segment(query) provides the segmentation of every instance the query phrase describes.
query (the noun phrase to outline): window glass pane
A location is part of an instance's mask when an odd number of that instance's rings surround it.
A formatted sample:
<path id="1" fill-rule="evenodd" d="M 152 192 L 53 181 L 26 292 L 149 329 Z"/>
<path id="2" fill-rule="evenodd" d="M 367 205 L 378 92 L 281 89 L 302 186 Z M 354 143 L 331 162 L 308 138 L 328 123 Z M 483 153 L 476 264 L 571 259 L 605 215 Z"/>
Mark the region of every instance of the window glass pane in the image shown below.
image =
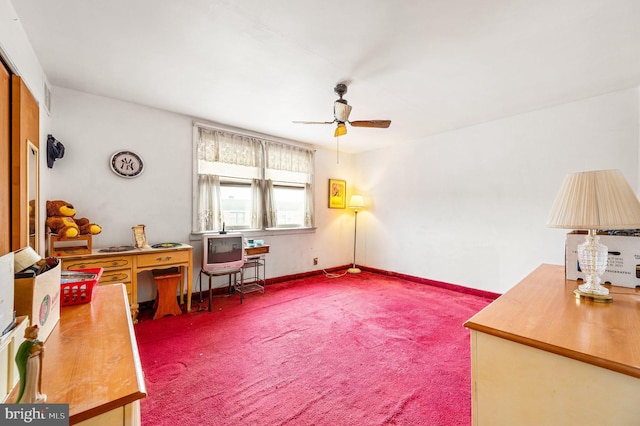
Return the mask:
<path id="1" fill-rule="evenodd" d="M 220 202 L 223 221 L 226 229 L 246 228 L 250 228 L 251 222 L 251 185 L 225 184 L 221 183 L 220 194 Z"/>
<path id="2" fill-rule="evenodd" d="M 281 227 L 288 226 L 304 226 L 305 195 L 305 191 L 303 187 L 284 186 L 274 186 L 274 200 L 276 205 L 277 215 L 277 226 Z"/>

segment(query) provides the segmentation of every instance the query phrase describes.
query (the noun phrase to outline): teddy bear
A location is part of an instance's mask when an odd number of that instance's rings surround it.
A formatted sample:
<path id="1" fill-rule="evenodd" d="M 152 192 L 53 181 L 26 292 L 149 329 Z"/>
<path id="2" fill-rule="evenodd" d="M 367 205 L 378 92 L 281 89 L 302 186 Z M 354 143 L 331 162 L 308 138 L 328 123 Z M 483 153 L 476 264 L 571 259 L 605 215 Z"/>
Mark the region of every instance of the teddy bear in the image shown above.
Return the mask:
<path id="1" fill-rule="evenodd" d="M 74 218 L 76 211 L 72 204 L 62 200 L 46 201 L 46 214 L 47 212 L 46 226 L 55 234 L 69 238 L 77 237 L 78 235 L 99 234 L 102 230 L 101 226 L 90 222 L 88 218 Z"/>

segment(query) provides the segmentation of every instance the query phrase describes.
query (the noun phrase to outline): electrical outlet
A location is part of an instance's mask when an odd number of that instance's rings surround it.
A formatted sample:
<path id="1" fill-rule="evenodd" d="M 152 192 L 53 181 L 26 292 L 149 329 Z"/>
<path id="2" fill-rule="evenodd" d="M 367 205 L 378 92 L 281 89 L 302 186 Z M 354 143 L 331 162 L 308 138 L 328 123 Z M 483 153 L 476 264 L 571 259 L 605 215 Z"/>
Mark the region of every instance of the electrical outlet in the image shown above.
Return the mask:
<path id="1" fill-rule="evenodd" d="M 315 257 L 313 259 L 313 264 L 316 265 L 318 264 L 318 259 L 319 258 Z"/>

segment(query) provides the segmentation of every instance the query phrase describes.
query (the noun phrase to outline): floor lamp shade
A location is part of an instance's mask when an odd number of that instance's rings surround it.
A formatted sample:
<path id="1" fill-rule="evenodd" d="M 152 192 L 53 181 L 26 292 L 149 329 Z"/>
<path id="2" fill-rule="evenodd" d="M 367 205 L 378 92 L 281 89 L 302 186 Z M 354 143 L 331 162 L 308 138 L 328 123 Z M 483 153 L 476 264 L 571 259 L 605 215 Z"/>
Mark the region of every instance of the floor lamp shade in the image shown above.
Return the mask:
<path id="1" fill-rule="evenodd" d="M 349 202 L 349 208 L 353 208 L 356 209 L 364 207 L 364 200 L 362 195 L 352 195 Z"/>
<path id="2" fill-rule="evenodd" d="M 596 230 L 630 229 L 640 227 L 640 202 L 624 177 L 619 170 L 600 170 L 570 174 L 566 177 L 553 205 L 547 221 L 547 226 L 567 229 L 588 230 L 585 242 L 578 247 L 578 258 L 581 270 L 585 273 L 586 282 L 576 290 L 576 294 L 606 301 L 611 300 L 608 290 L 600 284 L 600 277 L 606 268 L 608 254 L 607 247 L 600 243 Z"/>

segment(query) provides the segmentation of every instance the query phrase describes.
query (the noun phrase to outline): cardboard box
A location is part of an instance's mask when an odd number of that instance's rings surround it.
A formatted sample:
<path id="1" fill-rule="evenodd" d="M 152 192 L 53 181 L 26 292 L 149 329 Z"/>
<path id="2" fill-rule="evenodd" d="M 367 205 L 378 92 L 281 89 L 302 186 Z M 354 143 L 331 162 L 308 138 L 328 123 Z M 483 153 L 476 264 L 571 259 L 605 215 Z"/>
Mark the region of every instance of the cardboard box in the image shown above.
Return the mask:
<path id="1" fill-rule="evenodd" d="M 37 324 L 40 329 L 38 339 L 44 342 L 54 328 L 58 324 L 60 317 L 60 307 L 61 261 L 60 263 L 54 268 L 33 278 L 23 278 L 14 280 L 14 304 L 17 316 L 26 315 L 30 318 L 30 325 Z"/>
<path id="2" fill-rule="evenodd" d="M 631 288 L 640 287 L 640 237 L 636 236 L 616 235 L 599 235 L 600 242 L 608 247 L 608 259 L 606 271 L 602 276 L 602 284 L 606 283 L 618 286 Z M 567 235 L 565 251 L 565 274 L 567 279 L 574 280 L 585 280 L 584 273 L 580 270 L 579 265 L 577 251 L 578 246 L 584 242 L 586 234 L 582 233 L 572 232 Z"/>

